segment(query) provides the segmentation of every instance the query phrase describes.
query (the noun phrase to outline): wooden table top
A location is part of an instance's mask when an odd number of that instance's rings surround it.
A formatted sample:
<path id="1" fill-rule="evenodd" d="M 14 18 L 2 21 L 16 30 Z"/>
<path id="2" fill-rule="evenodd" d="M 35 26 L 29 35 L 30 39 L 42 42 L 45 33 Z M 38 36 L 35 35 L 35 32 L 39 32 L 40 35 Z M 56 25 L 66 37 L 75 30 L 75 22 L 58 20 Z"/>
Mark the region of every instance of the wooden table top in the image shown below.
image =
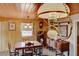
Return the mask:
<path id="1" fill-rule="evenodd" d="M 37 41 L 25 41 L 23 42 L 17 42 L 15 45 L 15 49 L 22 48 L 26 48 L 27 47 L 26 44 L 30 42 L 35 44 L 32 46 L 35 47 L 39 47 L 43 45 Z"/>

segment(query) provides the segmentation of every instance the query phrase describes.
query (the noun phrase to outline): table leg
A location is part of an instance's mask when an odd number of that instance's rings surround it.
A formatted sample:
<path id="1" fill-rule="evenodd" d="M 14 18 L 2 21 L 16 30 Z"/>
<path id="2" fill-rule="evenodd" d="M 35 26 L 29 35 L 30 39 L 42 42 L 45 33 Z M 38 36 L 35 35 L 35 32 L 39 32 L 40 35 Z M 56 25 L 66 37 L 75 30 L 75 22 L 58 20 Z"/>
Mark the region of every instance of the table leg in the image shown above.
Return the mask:
<path id="1" fill-rule="evenodd" d="M 16 56 L 16 48 L 15 51 L 14 55 Z"/>
<path id="2" fill-rule="evenodd" d="M 58 54 L 57 53 L 57 49 L 56 52 L 56 57 Z"/>
<path id="3" fill-rule="evenodd" d="M 26 55 L 24 53 L 24 49 L 22 49 L 22 56 Z"/>

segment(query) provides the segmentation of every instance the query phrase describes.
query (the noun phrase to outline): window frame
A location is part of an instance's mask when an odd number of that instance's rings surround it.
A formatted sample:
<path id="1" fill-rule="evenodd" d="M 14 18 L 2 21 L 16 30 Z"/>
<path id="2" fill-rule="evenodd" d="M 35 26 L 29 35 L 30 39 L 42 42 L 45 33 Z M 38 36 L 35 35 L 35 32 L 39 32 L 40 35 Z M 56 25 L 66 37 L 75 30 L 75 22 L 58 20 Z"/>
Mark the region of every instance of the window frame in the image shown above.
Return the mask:
<path id="1" fill-rule="evenodd" d="M 21 22 L 21 36 L 23 37 L 32 37 L 33 36 L 34 26 L 33 22 L 23 22 L 24 24 L 27 23 L 32 23 L 32 29 L 31 30 L 27 29 L 29 30 L 23 30 L 22 26 L 23 26 Z M 22 31 L 32 31 L 32 35 L 30 36 L 29 35 L 27 36 L 28 35 L 22 36 Z"/>

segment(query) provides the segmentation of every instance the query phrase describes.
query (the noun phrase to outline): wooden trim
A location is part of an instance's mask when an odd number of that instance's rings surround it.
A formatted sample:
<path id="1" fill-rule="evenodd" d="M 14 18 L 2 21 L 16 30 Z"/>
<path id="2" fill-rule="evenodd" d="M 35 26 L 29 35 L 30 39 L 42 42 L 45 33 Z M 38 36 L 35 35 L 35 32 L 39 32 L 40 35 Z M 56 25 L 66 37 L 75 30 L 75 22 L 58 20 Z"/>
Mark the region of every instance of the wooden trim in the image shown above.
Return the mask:
<path id="1" fill-rule="evenodd" d="M 0 15 L 0 21 L 4 21 L 11 20 L 9 21 L 20 20 L 27 20 L 27 18 L 18 18 L 6 17 L 1 17 Z M 28 19 L 31 20 L 35 20 L 36 18 L 32 19 Z"/>

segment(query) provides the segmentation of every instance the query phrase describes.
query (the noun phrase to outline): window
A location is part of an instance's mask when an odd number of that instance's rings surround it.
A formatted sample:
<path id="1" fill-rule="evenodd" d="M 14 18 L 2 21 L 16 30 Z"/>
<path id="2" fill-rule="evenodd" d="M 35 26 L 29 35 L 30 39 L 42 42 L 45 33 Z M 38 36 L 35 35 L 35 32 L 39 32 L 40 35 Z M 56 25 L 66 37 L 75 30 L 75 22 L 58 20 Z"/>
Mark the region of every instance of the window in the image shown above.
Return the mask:
<path id="1" fill-rule="evenodd" d="M 22 37 L 27 36 L 32 36 L 33 32 L 33 23 L 21 23 L 21 33 Z"/>

